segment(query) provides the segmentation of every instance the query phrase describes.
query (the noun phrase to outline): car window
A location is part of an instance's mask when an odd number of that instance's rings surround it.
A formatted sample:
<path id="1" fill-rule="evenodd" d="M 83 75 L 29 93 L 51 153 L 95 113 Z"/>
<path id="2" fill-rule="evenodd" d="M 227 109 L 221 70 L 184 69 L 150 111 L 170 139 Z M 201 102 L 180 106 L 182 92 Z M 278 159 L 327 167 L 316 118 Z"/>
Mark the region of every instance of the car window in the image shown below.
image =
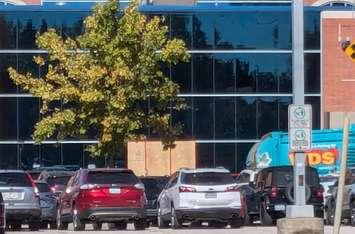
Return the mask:
<path id="1" fill-rule="evenodd" d="M 127 171 L 90 171 L 88 174 L 87 179 L 87 183 L 92 184 L 128 184 L 133 185 L 138 183 L 139 181 L 137 177 L 131 172 Z"/>
<path id="2" fill-rule="evenodd" d="M 71 177 L 72 176 L 62 176 L 58 177 L 54 176 L 53 177 L 49 177 L 47 181 L 47 182 L 50 186 L 59 185 L 67 185 L 68 182 Z"/>
<path id="3" fill-rule="evenodd" d="M 36 187 L 37 187 L 39 192 L 42 193 L 46 193 L 51 192 L 50 187 L 47 183 L 36 183 Z"/>
<path id="4" fill-rule="evenodd" d="M 0 187 L 31 187 L 31 183 L 28 177 L 25 173 L 18 173 L 14 172 L 12 173 L 8 172 L 10 173 L 0 173 Z"/>
<path id="5" fill-rule="evenodd" d="M 272 186 L 272 177 L 273 173 L 271 171 L 267 173 L 266 181 L 265 182 L 265 186 Z"/>
<path id="6" fill-rule="evenodd" d="M 278 168 L 277 170 L 273 170 L 272 183 L 274 185 L 282 187 L 286 187 L 291 183 L 293 183 L 293 169 L 291 168 Z M 310 167 L 306 168 L 306 184 L 310 186 L 314 186 L 319 184 L 319 177 L 315 169 L 313 168 L 308 168 Z"/>
<path id="7" fill-rule="evenodd" d="M 230 184 L 235 183 L 233 178 L 230 173 L 216 172 L 199 172 L 197 173 L 182 173 L 181 183 L 185 184 L 189 184 L 194 185 L 200 184 L 198 185 L 215 185 Z"/>

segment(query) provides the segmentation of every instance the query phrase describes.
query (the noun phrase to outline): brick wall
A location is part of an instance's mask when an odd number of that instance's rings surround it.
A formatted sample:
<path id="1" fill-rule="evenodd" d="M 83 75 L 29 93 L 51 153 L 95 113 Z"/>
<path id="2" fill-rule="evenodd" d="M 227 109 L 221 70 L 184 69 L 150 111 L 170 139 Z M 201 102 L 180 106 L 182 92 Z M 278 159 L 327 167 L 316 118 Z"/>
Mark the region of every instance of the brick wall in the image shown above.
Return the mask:
<path id="1" fill-rule="evenodd" d="M 338 41 L 339 36 L 343 39 L 349 37 L 353 40 L 355 40 L 355 18 L 345 18 L 345 15 L 340 16 L 343 18 L 333 18 L 329 13 L 330 18 L 322 18 L 322 44 L 323 42 L 322 49 L 323 53 L 322 62 L 323 71 L 322 75 L 323 83 L 323 112 L 340 112 L 349 111 L 347 112 L 355 111 L 355 63 L 344 53 Z M 354 80 L 353 82 L 347 82 L 344 80 Z"/>

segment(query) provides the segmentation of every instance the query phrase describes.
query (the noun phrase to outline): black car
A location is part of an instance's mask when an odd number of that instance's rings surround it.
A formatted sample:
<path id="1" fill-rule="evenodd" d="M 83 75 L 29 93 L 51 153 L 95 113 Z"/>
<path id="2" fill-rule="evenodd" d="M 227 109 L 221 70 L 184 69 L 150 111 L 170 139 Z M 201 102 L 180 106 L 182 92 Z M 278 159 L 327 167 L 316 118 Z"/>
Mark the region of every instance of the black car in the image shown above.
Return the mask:
<path id="1" fill-rule="evenodd" d="M 69 171 L 43 171 L 38 178 L 38 181 L 46 182 L 50 187 L 53 193 L 57 194 L 57 195 L 64 191 L 69 180 L 74 173 L 75 172 Z"/>
<path id="2" fill-rule="evenodd" d="M 259 202 L 257 194 L 255 189 L 255 185 L 252 183 L 248 183 L 250 184 L 245 184 L 238 187 L 239 190 L 245 199 L 246 204 L 247 214 L 245 218 L 245 225 L 248 225 L 259 219 Z"/>
<path id="3" fill-rule="evenodd" d="M 5 232 L 5 207 L 2 195 L 0 192 L 0 234 L 4 234 Z"/>
<path id="4" fill-rule="evenodd" d="M 57 211 L 57 199 L 55 195 L 50 188 L 50 186 L 45 182 L 38 181 L 36 182 L 36 186 L 38 189 L 40 198 L 41 216 L 41 227 L 45 229 L 48 229 L 48 223 L 51 229 L 56 229 L 57 227 L 56 219 Z"/>
<path id="5" fill-rule="evenodd" d="M 286 210 L 286 206 L 294 203 L 293 194 L 293 166 L 279 166 L 277 167 L 271 167 L 261 170 L 258 174 L 256 182 L 256 190 L 258 198 L 260 221 L 262 225 L 271 225 L 276 224 L 277 219 L 285 217 Z M 318 174 L 315 168 L 310 167 L 306 167 L 306 201 L 307 205 L 313 205 L 314 209 L 314 213 L 316 217 L 323 218 L 324 211 L 323 210 L 323 194 L 324 190 L 320 183 Z"/>
<path id="6" fill-rule="evenodd" d="M 147 199 L 146 211 L 146 215 L 147 221 L 153 225 L 157 225 L 157 199 L 159 195 L 168 181 L 170 177 L 162 176 L 150 176 L 148 177 L 140 177 L 141 182 L 144 184 L 145 188 L 145 192 Z"/>

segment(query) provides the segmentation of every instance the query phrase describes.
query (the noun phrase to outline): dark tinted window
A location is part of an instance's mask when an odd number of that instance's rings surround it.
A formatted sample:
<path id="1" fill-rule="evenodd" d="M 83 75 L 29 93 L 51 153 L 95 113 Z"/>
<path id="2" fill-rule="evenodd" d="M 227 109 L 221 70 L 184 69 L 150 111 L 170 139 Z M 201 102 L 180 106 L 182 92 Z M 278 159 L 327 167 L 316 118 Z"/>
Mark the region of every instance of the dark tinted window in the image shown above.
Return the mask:
<path id="1" fill-rule="evenodd" d="M 17 173 L 13 172 L 15 173 L 0 173 L 0 187 L 10 187 L 8 186 L 15 187 L 31 187 L 31 183 L 30 183 L 29 179 L 26 174 L 22 173 Z"/>
<path id="2" fill-rule="evenodd" d="M 212 172 L 201 172 L 199 173 L 182 173 L 182 175 L 181 182 L 185 184 L 200 185 L 212 185 L 231 184 L 236 182 L 234 180 L 230 173 Z"/>
<path id="3" fill-rule="evenodd" d="M 237 183 L 248 183 L 250 180 L 250 174 L 246 173 L 241 173 L 243 174 L 239 174 L 241 175 L 236 179 Z"/>
<path id="4" fill-rule="evenodd" d="M 107 171 L 90 171 L 87 178 L 87 183 L 92 184 L 133 184 L 131 185 L 138 183 L 138 180 L 135 175 L 134 176 L 131 172 L 127 172 Z"/>
<path id="5" fill-rule="evenodd" d="M 66 185 L 68 182 L 71 176 L 63 176 L 59 177 L 52 177 L 48 178 L 48 181 L 47 181 L 50 186 L 55 185 Z"/>
<path id="6" fill-rule="evenodd" d="M 46 193 L 51 192 L 49 185 L 46 183 L 36 183 L 36 187 L 37 187 L 40 193 Z"/>
<path id="7" fill-rule="evenodd" d="M 281 168 L 272 171 L 272 184 L 278 186 L 287 186 L 291 183 L 293 183 L 293 170 L 290 166 L 290 168 Z M 319 184 L 319 178 L 317 173 L 315 169 L 306 168 L 306 184 L 310 186 L 314 186 Z"/>
<path id="8" fill-rule="evenodd" d="M 145 191 L 148 199 L 156 198 L 163 189 L 166 184 L 168 180 L 168 177 L 164 178 L 142 178 L 140 179 L 142 183 L 143 183 L 145 187 Z"/>

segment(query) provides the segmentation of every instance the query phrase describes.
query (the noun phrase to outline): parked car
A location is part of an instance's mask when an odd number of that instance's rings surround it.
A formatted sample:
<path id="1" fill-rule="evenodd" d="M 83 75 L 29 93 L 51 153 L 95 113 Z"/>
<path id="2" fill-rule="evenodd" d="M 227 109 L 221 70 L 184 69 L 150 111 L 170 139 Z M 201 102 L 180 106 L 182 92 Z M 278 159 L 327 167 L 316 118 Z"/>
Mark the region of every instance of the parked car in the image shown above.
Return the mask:
<path id="1" fill-rule="evenodd" d="M 239 185 L 238 184 L 238 189 L 241 193 L 245 200 L 246 206 L 245 221 L 245 225 L 249 225 L 253 223 L 255 221 L 259 220 L 259 202 L 255 187 L 252 183 L 247 184 Z"/>
<path id="2" fill-rule="evenodd" d="M 57 213 L 57 223 L 59 229 L 67 229 L 69 222 L 73 222 L 74 231 L 85 230 L 85 223 L 92 223 L 95 230 L 101 229 L 104 222 L 114 223 L 116 229 L 126 229 L 128 222 L 133 222 L 136 230 L 145 230 L 146 224 L 144 209 L 146 202 L 144 190 L 144 186 L 130 169 L 116 169 L 104 168 L 102 169 L 79 169 L 69 181 L 66 190 L 59 196 L 59 205 Z"/>
<path id="3" fill-rule="evenodd" d="M 355 175 L 350 171 L 352 170 L 347 170 L 345 178 L 345 183 L 343 196 L 342 211 L 342 220 L 348 220 L 351 225 L 355 227 Z M 332 224 L 334 223 L 334 219 L 336 204 L 338 185 L 338 181 L 336 181 L 332 187 L 331 185 L 331 191 L 332 195 L 328 198 L 325 207 L 326 205 L 326 212 L 325 216 L 326 218 L 325 220 L 327 224 Z"/>
<path id="4" fill-rule="evenodd" d="M 257 171 L 246 169 L 244 170 L 242 170 L 239 174 L 237 178 L 236 176 L 236 182 L 239 186 L 244 185 L 254 184 L 257 173 Z"/>
<path id="5" fill-rule="evenodd" d="M 2 195 L 0 192 L 0 234 L 4 234 L 5 232 L 6 223 L 5 218 L 5 206 Z"/>
<path id="6" fill-rule="evenodd" d="M 47 229 L 49 223 L 50 229 L 56 229 L 57 227 L 56 219 L 57 211 L 57 198 L 46 182 L 38 181 L 36 182 L 36 186 L 38 189 L 40 198 L 41 218 L 41 228 L 43 228 Z"/>
<path id="7" fill-rule="evenodd" d="M 32 180 L 37 180 L 42 171 L 38 170 L 33 170 L 35 171 L 32 170 L 30 171 L 25 171 L 31 176 Z"/>
<path id="8" fill-rule="evenodd" d="M 276 167 L 270 167 L 263 169 L 258 173 L 256 183 L 256 189 L 259 202 L 260 221 L 262 225 L 271 225 L 276 224 L 277 219 L 285 217 L 286 210 L 286 206 L 294 203 L 293 194 L 293 166 L 278 166 Z M 316 217 L 323 218 L 323 194 L 324 190 L 319 181 L 319 177 L 316 169 L 311 167 L 306 167 L 305 181 L 306 183 L 306 204 L 314 206 L 314 213 Z"/>
<path id="9" fill-rule="evenodd" d="M 22 224 L 28 224 L 30 230 L 35 231 L 39 229 L 41 213 L 40 207 L 38 190 L 30 175 L 20 170 L 0 170 L 0 191 L 2 194 L 5 205 L 6 213 L 6 223 L 13 229 L 20 229 Z"/>
<path id="10" fill-rule="evenodd" d="M 141 182 L 144 184 L 146 197 L 147 199 L 147 203 L 145 209 L 145 211 L 147 222 L 155 226 L 157 225 L 157 200 L 159 196 L 159 195 L 170 178 L 167 176 L 148 176 L 146 177 L 140 177 Z"/>
<path id="11" fill-rule="evenodd" d="M 183 222 L 198 222 L 209 221 L 210 226 L 223 227 L 230 223 L 232 228 L 240 227 L 244 223 L 245 205 L 240 193 L 237 189 L 237 185 L 235 181 L 228 170 L 219 168 L 208 168 L 206 169 L 183 169 L 179 170 L 173 174 L 158 199 L 158 224 L 159 228 L 167 228 L 170 222 L 173 229 L 181 228 Z"/>
<path id="12" fill-rule="evenodd" d="M 54 194 L 58 195 L 66 189 L 66 186 L 69 180 L 74 173 L 75 172 L 69 171 L 45 171 L 47 170 L 43 171 L 42 172 L 38 178 L 38 181 L 42 181 L 47 183 Z"/>
<path id="13" fill-rule="evenodd" d="M 62 167 L 70 171 L 76 171 L 80 169 L 80 166 L 78 165 L 72 164 L 74 165 L 56 165 L 53 167 Z"/>

